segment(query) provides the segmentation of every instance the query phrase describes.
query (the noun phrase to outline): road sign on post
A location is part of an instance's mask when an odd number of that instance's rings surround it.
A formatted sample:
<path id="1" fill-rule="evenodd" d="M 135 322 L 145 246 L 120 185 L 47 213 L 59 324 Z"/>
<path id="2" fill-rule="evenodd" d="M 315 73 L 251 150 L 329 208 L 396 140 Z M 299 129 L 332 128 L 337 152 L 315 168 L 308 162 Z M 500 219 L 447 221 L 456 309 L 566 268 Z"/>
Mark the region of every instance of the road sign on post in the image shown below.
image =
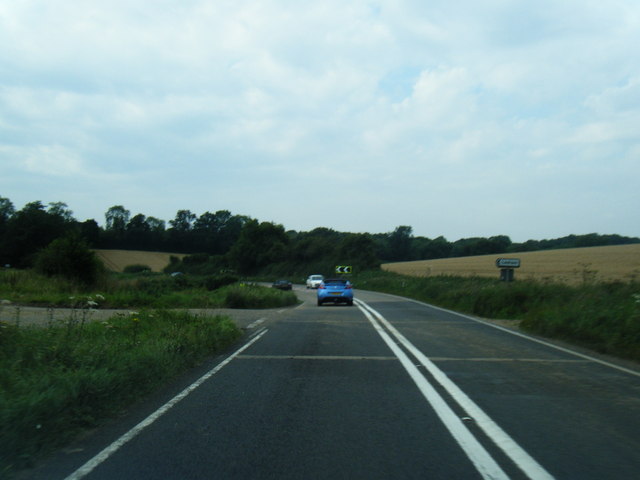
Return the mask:
<path id="1" fill-rule="evenodd" d="M 519 268 L 520 266 L 520 259 L 516 258 L 500 258 L 496 259 L 496 266 L 499 268 Z"/>
<path id="2" fill-rule="evenodd" d="M 520 259 L 516 258 L 498 258 L 495 263 L 498 268 L 500 268 L 500 281 L 511 282 L 514 280 L 514 268 L 520 268 Z"/>
<path id="3" fill-rule="evenodd" d="M 335 268 L 335 272 L 339 274 L 351 274 L 352 272 L 352 267 L 350 266 L 336 266 Z"/>
<path id="4" fill-rule="evenodd" d="M 514 269 L 510 268 L 503 268 L 501 269 L 500 270 L 500 280 L 503 281 L 508 282 L 512 282 L 514 278 Z"/>

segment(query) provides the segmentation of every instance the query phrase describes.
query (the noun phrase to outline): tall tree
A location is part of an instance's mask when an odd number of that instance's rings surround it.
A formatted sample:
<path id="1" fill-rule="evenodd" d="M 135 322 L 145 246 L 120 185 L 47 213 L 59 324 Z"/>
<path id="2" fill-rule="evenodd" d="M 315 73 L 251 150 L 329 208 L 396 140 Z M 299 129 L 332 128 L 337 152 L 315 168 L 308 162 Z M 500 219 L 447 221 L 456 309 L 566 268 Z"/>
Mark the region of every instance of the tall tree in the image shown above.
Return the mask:
<path id="1" fill-rule="evenodd" d="M 126 209 L 121 205 L 116 205 L 109 208 L 105 214 L 106 224 L 106 230 L 120 233 L 124 232 L 129 221 L 130 211 Z"/>
<path id="2" fill-rule="evenodd" d="M 398 226 L 389 236 L 389 259 L 395 261 L 403 261 L 412 259 L 412 226 Z"/>
<path id="3" fill-rule="evenodd" d="M 0 232 L 1 229 L 15 213 L 15 209 L 13 204 L 8 198 L 0 197 Z"/>
<path id="4" fill-rule="evenodd" d="M 195 250 L 215 255 L 226 254 L 232 246 L 237 240 L 244 224 L 248 221 L 248 217 L 238 216 L 233 216 L 229 210 L 220 210 L 214 213 L 205 212 L 195 221 L 193 226 L 194 242 Z"/>
<path id="5" fill-rule="evenodd" d="M 150 248 L 157 250 L 161 250 L 165 248 L 166 244 L 166 230 L 165 221 L 152 216 L 146 217 L 146 224 L 148 225 L 150 232 Z"/>
<path id="6" fill-rule="evenodd" d="M 179 210 L 173 220 L 169 221 L 172 230 L 179 232 L 187 232 L 191 230 L 194 223 L 197 217 L 189 210 Z"/>
<path id="7" fill-rule="evenodd" d="M 193 228 L 194 242 L 194 246 L 197 251 L 200 252 L 212 254 L 218 253 L 218 247 L 220 232 L 220 225 L 216 216 L 216 215 L 207 211 L 201 215 L 195 220 Z"/>
<path id="8" fill-rule="evenodd" d="M 55 239 L 63 235 L 68 226 L 62 217 L 48 213 L 40 200 L 26 204 L 22 209 L 11 216 L 6 225 L 5 240 L 1 262 L 20 267 L 26 267 L 32 264 L 34 254 Z"/>
<path id="9" fill-rule="evenodd" d="M 55 216 L 59 217 L 66 222 L 73 222 L 74 220 L 73 216 L 73 212 L 69 209 L 66 203 L 62 202 L 51 202 L 49 204 L 48 213 Z"/>
<path id="10" fill-rule="evenodd" d="M 226 210 L 218 211 L 215 216 L 218 216 L 221 227 L 220 232 L 220 248 L 219 253 L 226 254 L 238 240 L 242 230 L 247 223 L 251 221 L 250 217 L 243 215 L 232 215 Z"/>
<path id="11" fill-rule="evenodd" d="M 168 222 L 171 226 L 168 230 L 171 248 L 177 252 L 189 252 L 193 253 L 194 247 L 192 228 L 197 217 L 189 210 L 179 210 L 174 219 Z"/>
<path id="12" fill-rule="evenodd" d="M 342 265 L 348 265 L 360 271 L 378 267 L 380 263 L 375 252 L 375 243 L 372 237 L 368 234 L 348 234 L 343 239 L 337 251 L 338 255 L 334 263 Z"/>
<path id="13" fill-rule="evenodd" d="M 148 224 L 151 231 L 157 234 L 161 234 L 164 233 L 166 227 L 165 225 L 165 221 L 163 220 L 158 219 L 152 216 L 150 216 L 146 218 L 146 223 Z"/>
<path id="14" fill-rule="evenodd" d="M 126 240 L 126 227 L 129 221 L 130 215 L 130 211 L 126 209 L 121 205 L 116 205 L 109 208 L 105 214 L 106 225 L 105 232 L 105 238 L 106 246 L 113 248 L 124 248 Z"/>
<path id="15" fill-rule="evenodd" d="M 244 225 L 238 241 L 234 244 L 229 253 L 229 257 L 233 265 L 240 273 L 247 274 L 254 273 L 267 266 L 284 260 L 286 258 L 288 239 L 283 226 L 267 222 L 258 223 L 258 220 L 251 220 Z"/>
<path id="16" fill-rule="evenodd" d="M 3 258 L 7 250 L 5 244 L 11 241 L 5 234 L 9 220 L 15 213 L 15 209 L 13 203 L 8 198 L 0 197 L 0 265 L 4 265 L 8 262 L 8 258 Z"/>
<path id="17" fill-rule="evenodd" d="M 416 240 L 418 250 L 417 255 L 419 259 L 431 259 L 446 258 L 451 255 L 452 245 L 445 237 L 441 236 L 431 240 L 420 237 Z"/>
<path id="18" fill-rule="evenodd" d="M 102 246 L 101 243 L 102 231 L 97 222 L 93 219 L 89 219 L 79 224 L 79 230 L 81 237 L 85 239 L 89 246 L 96 248 Z"/>
<path id="19" fill-rule="evenodd" d="M 147 250 L 150 246 L 151 240 L 151 230 L 149 225 L 148 225 L 146 216 L 142 214 L 137 214 L 130 219 L 126 226 L 126 248 Z"/>

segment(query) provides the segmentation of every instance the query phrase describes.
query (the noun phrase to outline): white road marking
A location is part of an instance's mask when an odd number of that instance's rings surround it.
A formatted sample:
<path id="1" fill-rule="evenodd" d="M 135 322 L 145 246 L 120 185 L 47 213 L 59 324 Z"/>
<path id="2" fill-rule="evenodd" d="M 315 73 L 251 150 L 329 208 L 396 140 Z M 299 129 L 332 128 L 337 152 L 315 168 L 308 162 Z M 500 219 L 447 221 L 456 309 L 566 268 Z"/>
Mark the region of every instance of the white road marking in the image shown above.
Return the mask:
<path id="1" fill-rule="evenodd" d="M 196 381 L 134 427 L 100 452 L 69 476 L 64 480 L 78 480 L 87 475 L 117 451 L 124 445 L 135 437 L 143 430 L 152 424 L 175 405 L 190 394 L 207 380 L 218 372 L 240 354 L 261 338 L 268 330 L 264 329 L 247 343 Z"/>
<path id="2" fill-rule="evenodd" d="M 476 357 L 431 357 L 432 361 L 456 361 L 475 362 L 482 363 L 480 362 L 499 363 L 528 363 L 569 364 L 581 364 L 590 363 L 586 360 L 582 359 L 552 359 L 530 358 L 498 358 Z"/>
<path id="3" fill-rule="evenodd" d="M 387 356 L 389 357 L 379 356 L 337 356 L 315 355 L 239 355 L 237 359 L 282 360 L 354 360 L 359 361 L 363 360 L 370 361 L 397 361 L 397 357 Z"/>
<path id="4" fill-rule="evenodd" d="M 499 479 L 508 480 L 509 478 L 487 451 L 471 433 L 460 419 L 422 374 L 409 358 L 391 338 L 383 328 L 368 310 L 365 303 L 358 300 L 357 305 L 367 318 L 384 341 L 400 361 L 432 408 L 449 431 L 483 478 L 495 480 Z"/>
<path id="5" fill-rule="evenodd" d="M 267 319 L 264 317 L 259 319 L 258 319 L 253 322 L 247 326 L 247 329 L 251 329 L 255 328 L 264 322 Z"/>
<path id="6" fill-rule="evenodd" d="M 465 411 L 495 444 L 531 479 L 554 479 L 551 475 L 505 432 L 483 411 L 425 355 L 412 344 L 378 312 L 362 301 L 357 300 L 357 305 L 374 324 L 372 315 L 376 317 L 374 326 L 379 331 L 386 333 L 382 328 L 386 328 L 418 361 Z M 390 340 L 394 348 L 399 349 L 394 342 Z M 419 375 L 427 384 L 426 379 Z"/>

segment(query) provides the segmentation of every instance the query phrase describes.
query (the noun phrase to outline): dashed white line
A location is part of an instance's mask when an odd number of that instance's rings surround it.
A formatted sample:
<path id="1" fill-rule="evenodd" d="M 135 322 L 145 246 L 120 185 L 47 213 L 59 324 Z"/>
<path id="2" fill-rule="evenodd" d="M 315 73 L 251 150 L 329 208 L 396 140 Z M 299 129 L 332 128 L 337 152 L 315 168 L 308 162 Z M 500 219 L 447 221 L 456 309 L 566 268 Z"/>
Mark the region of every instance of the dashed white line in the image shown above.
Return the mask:
<path id="1" fill-rule="evenodd" d="M 253 322 L 247 326 L 247 329 L 254 329 L 265 321 L 266 321 L 266 318 L 264 317 L 259 319 L 258 319 Z"/>

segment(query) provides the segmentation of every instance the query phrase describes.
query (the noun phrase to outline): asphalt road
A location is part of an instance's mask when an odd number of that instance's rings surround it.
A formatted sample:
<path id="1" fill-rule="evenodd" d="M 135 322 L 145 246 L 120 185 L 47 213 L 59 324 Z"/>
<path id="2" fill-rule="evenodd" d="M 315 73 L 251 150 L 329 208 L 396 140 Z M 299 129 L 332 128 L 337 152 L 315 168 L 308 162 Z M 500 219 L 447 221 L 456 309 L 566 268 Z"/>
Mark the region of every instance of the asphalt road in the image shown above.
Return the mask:
<path id="1" fill-rule="evenodd" d="M 405 299 L 356 290 L 357 306 L 315 306 L 315 292 L 297 289 L 304 304 L 296 308 L 265 312 L 261 317 L 243 319 L 248 334 L 244 342 L 135 407 L 125 416 L 76 442 L 21 478 L 70 480 L 219 479 L 472 479 L 478 478 L 639 479 L 640 469 L 640 370 L 637 366 L 621 365 L 570 351 L 464 316 Z"/>

